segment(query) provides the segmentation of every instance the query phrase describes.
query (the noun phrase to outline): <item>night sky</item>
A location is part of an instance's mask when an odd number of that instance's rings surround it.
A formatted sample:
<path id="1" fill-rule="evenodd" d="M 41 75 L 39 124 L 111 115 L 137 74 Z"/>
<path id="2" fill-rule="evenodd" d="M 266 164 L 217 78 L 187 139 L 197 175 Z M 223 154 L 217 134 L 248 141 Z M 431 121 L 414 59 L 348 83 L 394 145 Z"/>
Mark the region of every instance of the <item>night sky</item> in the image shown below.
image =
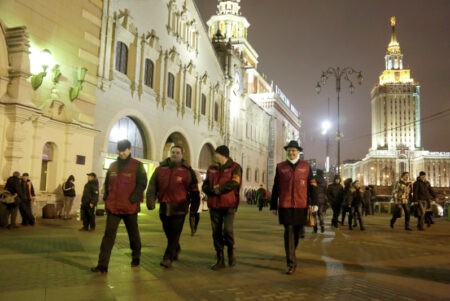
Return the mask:
<path id="1" fill-rule="evenodd" d="M 318 96 L 314 90 L 322 71 L 330 67 L 352 67 L 363 72 L 364 80 L 361 86 L 356 85 L 355 94 L 350 94 L 347 83 L 342 80 L 341 101 L 341 127 L 344 137 L 341 143 L 341 161 L 348 159 L 362 159 L 371 147 L 371 127 L 370 94 L 385 66 L 384 58 L 391 34 L 390 17 L 397 16 L 397 39 L 400 44 L 404 67 L 411 69 L 411 77 L 421 84 L 421 119 L 445 111 L 439 118 L 422 123 L 422 145 L 426 150 L 450 152 L 450 0 L 444 0 L 300 0 L 241 0 L 241 12 L 249 22 L 248 40 L 259 55 L 258 70 L 266 75 L 269 82 L 273 80 L 301 112 L 303 143 L 306 158 L 316 158 L 321 166 L 325 155 L 325 138 L 321 134 L 321 123 L 327 116 L 327 102 L 330 97 L 330 120 L 334 123 L 330 139 L 331 147 L 330 152 L 332 163 L 336 158 L 335 139 L 337 107 L 335 81 L 333 77 L 329 79 Z M 195 0 L 205 23 L 216 11 L 217 0 Z"/>

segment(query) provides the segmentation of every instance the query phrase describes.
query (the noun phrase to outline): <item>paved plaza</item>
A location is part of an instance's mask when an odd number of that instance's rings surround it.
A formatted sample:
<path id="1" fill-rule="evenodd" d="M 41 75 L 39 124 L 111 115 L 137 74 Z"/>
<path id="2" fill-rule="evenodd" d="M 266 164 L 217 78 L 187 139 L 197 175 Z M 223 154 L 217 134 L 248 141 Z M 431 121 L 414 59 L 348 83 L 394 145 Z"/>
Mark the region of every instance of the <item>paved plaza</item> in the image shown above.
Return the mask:
<path id="1" fill-rule="evenodd" d="M 166 301 L 185 300 L 401 300 L 450 300 L 450 220 L 436 218 L 436 224 L 422 232 L 415 231 L 409 232 L 403 230 L 402 220 L 398 220 L 395 230 L 389 227 L 389 214 L 366 217 L 367 231 L 330 228 L 328 219 L 325 233 L 313 234 L 309 227 L 297 251 L 299 265 L 295 275 L 285 275 L 285 261 L 283 243 L 283 229 L 275 216 L 265 209 L 260 213 L 255 206 L 242 205 L 236 216 L 235 225 L 236 246 L 238 258 L 237 266 L 214 272 L 208 268 L 215 261 L 208 212 L 202 212 L 198 233 L 191 237 L 187 221 L 181 240 L 182 251 L 179 260 L 168 270 L 159 266 L 165 246 L 165 239 L 157 212 L 144 209 L 139 218 L 143 247 L 140 267 L 132 268 L 127 234 L 122 222 L 119 230 L 108 273 L 104 275 L 91 273 L 89 268 L 95 265 L 106 217 L 97 217 L 98 226 L 96 232 L 79 232 L 80 222 L 76 220 L 40 219 L 35 227 L 22 227 L 14 230 L 0 229 L 0 300 L 17 301 L 122 300 L 162 300 Z"/>

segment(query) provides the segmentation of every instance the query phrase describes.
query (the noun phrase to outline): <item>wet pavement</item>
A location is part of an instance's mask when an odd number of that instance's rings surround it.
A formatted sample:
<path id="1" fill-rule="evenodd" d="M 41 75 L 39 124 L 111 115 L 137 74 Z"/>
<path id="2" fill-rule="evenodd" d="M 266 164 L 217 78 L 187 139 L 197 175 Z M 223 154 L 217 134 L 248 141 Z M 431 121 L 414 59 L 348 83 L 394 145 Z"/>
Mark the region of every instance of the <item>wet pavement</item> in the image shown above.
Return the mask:
<path id="1" fill-rule="evenodd" d="M 422 232 L 403 230 L 402 220 L 398 220 L 394 230 L 389 227 L 390 216 L 386 214 L 366 217 L 366 231 L 330 228 L 328 216 L 325 232 L 316 234 L 309 228 L 297 251 L 298 268 L 294 275 L 286 275 L 283 242 L 283 227 L 278 224 L 277 217 L 268 212 L 266 207 L 261 213 L 255 206 L 242 205 L 236 215 L 235 226 L 236 249 L 238 262 L 236 266 L 219 271 L 210 271 L 209 266 L 215 262 L 208 211 L 202 213 L 198 232 L 191 237 L 187 220 L 181 240 L 182 253 L 171 269 L 164 269 L 159 264 L 165 248 L 165 239 L 157 212 L 144 209 L 139 218 L 143 247 L 140 267 L 132 268 L 128 238 L 122 222 L 112 254 L 108 273 L 103 275 L 90 272 L 89 268 L 96 265 L 99 248 L 106 217 L 97 217 L 97 229 L 93 232 L 80 232 L 81 223 L 75 219 L 67 221 L 56 219 L 39 219 L 37 225 L 10 230 L 0 228 L 0 300 L 20 301 L 25 300 L 82 300 L 168 300 L 366 300 L 450 300 L 450 221 L 440 217 L 432 227 Z"/>

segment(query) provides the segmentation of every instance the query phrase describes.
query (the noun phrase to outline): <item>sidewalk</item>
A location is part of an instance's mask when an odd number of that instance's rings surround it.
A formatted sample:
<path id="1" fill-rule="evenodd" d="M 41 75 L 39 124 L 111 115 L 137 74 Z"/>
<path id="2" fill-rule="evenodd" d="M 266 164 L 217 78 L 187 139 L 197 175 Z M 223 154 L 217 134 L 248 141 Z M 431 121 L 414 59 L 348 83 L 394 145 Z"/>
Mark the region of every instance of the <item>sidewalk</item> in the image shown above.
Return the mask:
<path id="1" fill-rule="evenodd" d="M 80 223 L 75 220 L 39 220 L 35 227 L 23 227 L 14 230 L 0 229 L 0 300 L 22 301 L 115 300 L 166 300 L 364 300 L 450 300 L 450 221 L 436 218 L 436 224 L 422 232 L 415 231 L 409 232 L 403 230 L 402 219 L 397 221 L 396 229 L 389 228 L 389 215 L 370 216 L 366 218 L 366 231 L 355 230 L 351 231 L 344 227 L 335 231 L 329 227 L 329 219 L 324 234 L 312 234 L 312 228 L 307 228 L 306 238 L 301 240 L 297 253 L 299 266 L 295 274 L 290 276 L 284 274 L 285 262 L 283 243 L 283 228 L 275 217 L 265 209 L 260 213 L 257 208 L 243 204 L 236 215 L 235 226 L 236 247 L 238 263 L 235 267 L 215 272 L 208 268 L 215 261 L 208 212 L 202 212 L 198 233 L 191 237 L 187 221 L 181 240 L 182 250 L 179 261 L 175 262 L 172 269 L 166 270 L 159 266 L 165 246 L 165 239 L 157 212 L 144 209 L 139 218 L 143 246 L 140 268 L 130 268 L 130 252 L 127 234 L 122 222 L 119 230 L 108 273 L 104 275 L 90 273 L 89 268 L 96 265 L 99 248 L 106 217 L 97 217 L 97 230 L 93 232 L 79 232 Z"/>

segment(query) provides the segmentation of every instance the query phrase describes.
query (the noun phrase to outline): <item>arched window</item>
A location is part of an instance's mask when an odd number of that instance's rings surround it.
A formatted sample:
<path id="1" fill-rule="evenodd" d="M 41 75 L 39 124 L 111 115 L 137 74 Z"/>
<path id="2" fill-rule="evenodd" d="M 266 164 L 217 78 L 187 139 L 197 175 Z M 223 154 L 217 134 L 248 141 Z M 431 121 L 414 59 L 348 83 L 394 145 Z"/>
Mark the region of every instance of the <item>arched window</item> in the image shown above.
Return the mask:
<path id="1" fill-rule="evenodd" d="M 192 87 L 188 84 L 186 86 L 186 96 L 185 103 L 186 107 L 191 108 L 192 91 Z"/>
<path id="2" fill-rule="evenodd" d="M 174 97 L 174 90 L 175 78 L 173 74 L 169 72 L 168 75 L 168 80 L 167 95 L 168 97 L 173 99 Z"/>
<path id="3" fill-rule="evenodd" d="M 148 59 L 146 59 L 145 62 L 145 67 L 144 84 L 147 86 L 151 88 L 153 88 L 153 80 L 154 64 L 152 60 Z"/>
<path id="4" fill-rule="evenodd" d="M 202 93 L 201 100 L 201 113 L 202 115 L 206 115 L 206 106 L 207 100 L 206 95 Z"/>
<path id="5" fill-rule="evenodd" d="M 108 148 L 108 153 L 117 153 L 117 142 L 124 139 L 128 139 L 131 143 L 132 146 L 131 151 L 133 157 L 141 158 L 145 159 L 146 153 L 146 144 L 144 138 L 143 132 L 133 119 L 129 117 L 122 117 L 113 127 L 109 135 Z"/>
<path id="6" fill-rule="evenodd" d="M 254 179 L 255 177 L 255 182 L 259 182 L 259 171 L 257 168 L 255 171 L 255 176 Z"/>
<path id="7" fill-rule="evenodd" d="M 128 49 L 126 45 L 122 42 L 117 42 L 116 47 L 116 54 L 115 69 L 120 72 L 124 74 L 127 74 L 127 67 L 128 53 Z"/>
<path id="8" fill-rule="evenodd" d="M 247 167 L 246 172 L 246 179 L 247 181 L 251 181 L 251 168 L 249 167 Z"/>

